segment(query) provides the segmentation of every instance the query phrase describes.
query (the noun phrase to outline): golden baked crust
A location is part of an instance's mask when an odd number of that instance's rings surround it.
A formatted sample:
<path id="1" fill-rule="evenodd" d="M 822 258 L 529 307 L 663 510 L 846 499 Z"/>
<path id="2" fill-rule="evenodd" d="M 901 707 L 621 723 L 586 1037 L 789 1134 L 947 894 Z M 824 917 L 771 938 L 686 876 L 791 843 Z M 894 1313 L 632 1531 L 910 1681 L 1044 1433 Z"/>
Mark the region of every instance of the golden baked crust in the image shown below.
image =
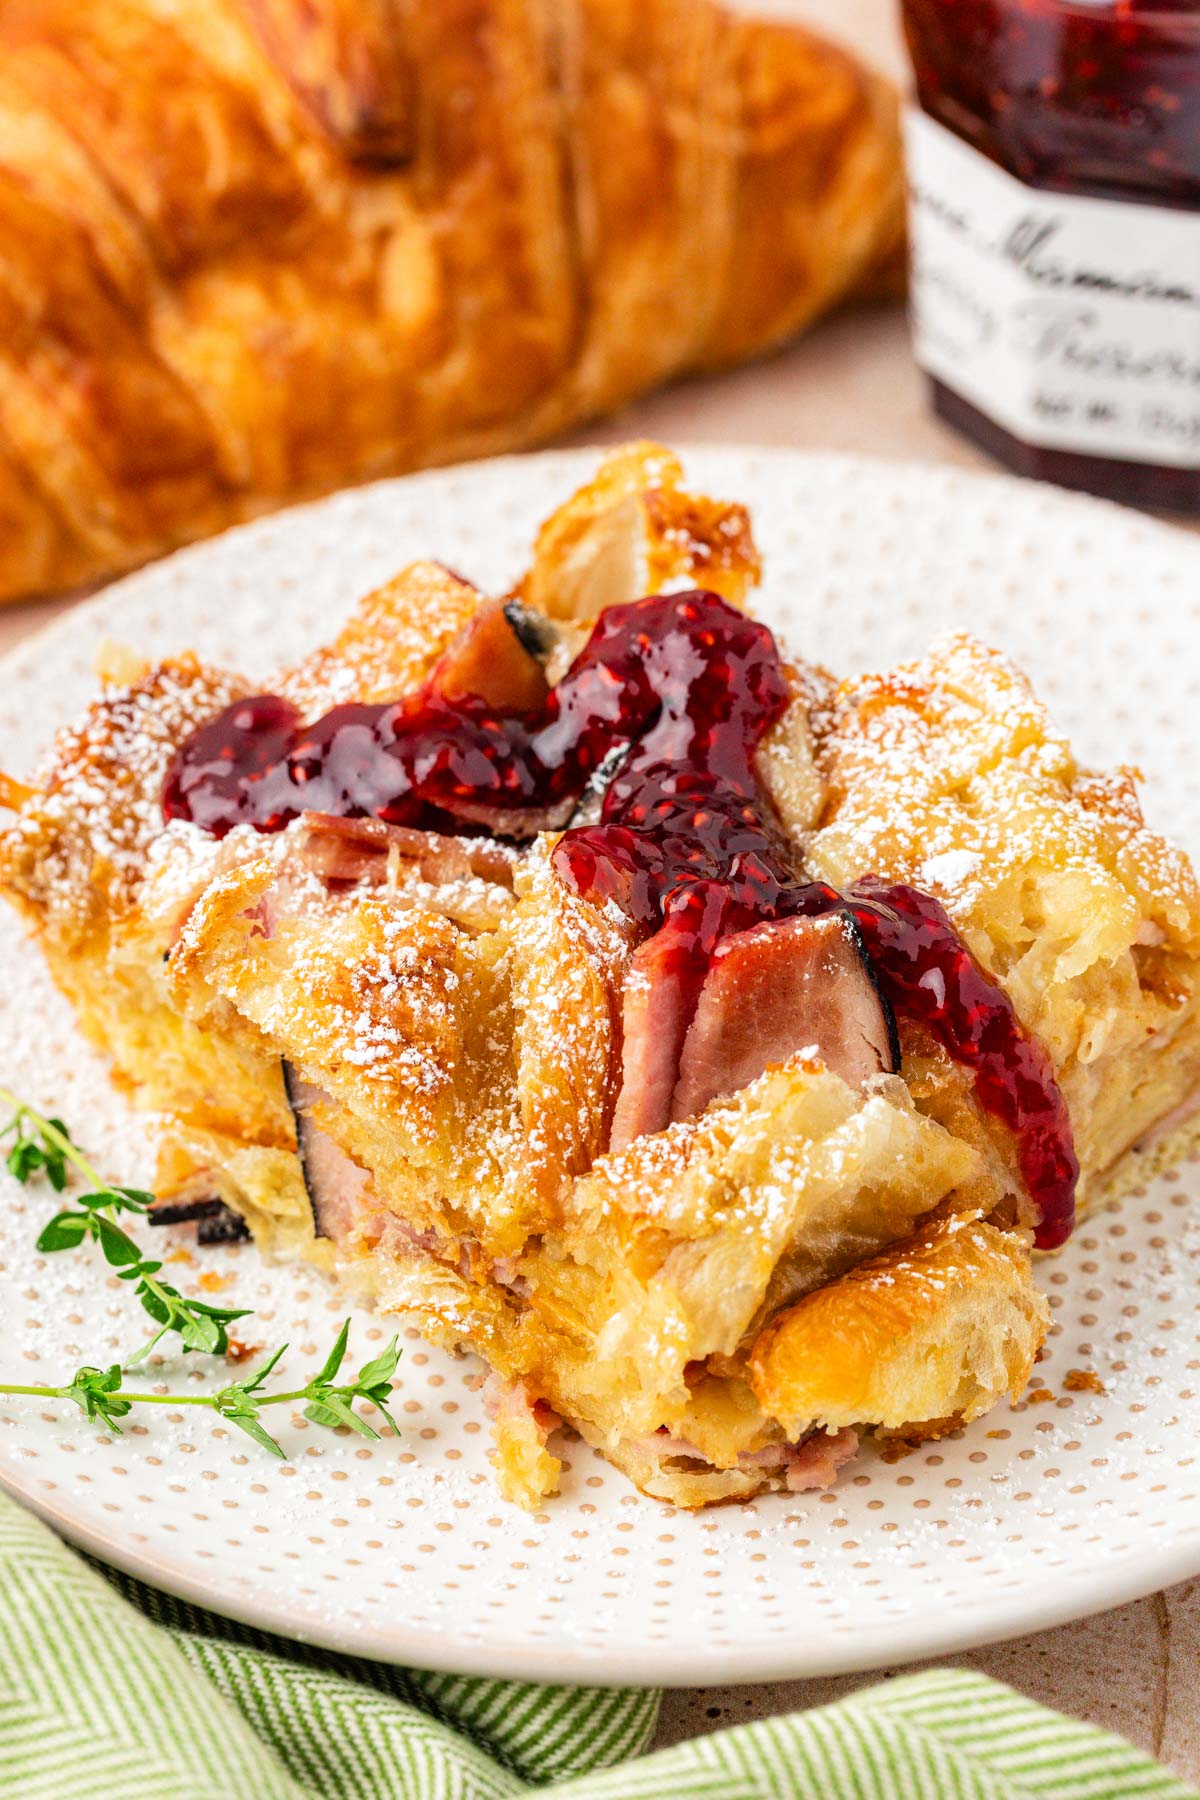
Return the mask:
<path id="1" fill-rule="evenodd" d="M 685 488 L 683 466 L 674 454 L 651 442 L 637 442 L 608 455 L 595 476 L 545 521 L 537 534 L 530 568 L 516 590 L 523 603 L 555 620 L 589 625 L 604 608 L 647 594 L 682 587 L 705 587 L 741 607 L 761 577 L 761 566 L 745 507 L 694 495 Z"/>
<path id="2" fill-rule="evenodd" d="M 248 690 L 236 676 L 203 667 L 193 656 L 182 656 L 136 676 L 128 685 L 117 684 L 90 706 L 79 724 L 61 730 L 14 823 L 0 841 L 0 870 L 6 890 L 39 929 L 51 932 L 66 950 L 82 946 L 91 937 L 132 919 L 144 884 L 151 845 L 162 832 L 160 801 L 163 779 L 175 746 L 191 730 Z"/>
<path id="3" fill-rule="evenodd" d="M 805 857 L 814 872 L 841 886 L 869 873 L 916 885 L 940 899 L 979 963 L 1002 982 L 1026 1028 L 1047 1047 L 1069 1107 L 1081 1169 L 1081 1206 L 1158 1122 L 1200 1098 L 1200 889 L 1188 858 L 1144 823 L 1131 770 L 1097 773 L 1081 769 L 1024 676 L 1002 655 L 961 634 L 942 639 L 920 660 L 879 675 L 850 679 L 825 696 L 811 713 L 825 795 L 816 828 L 805 837 Z M 957 1106 L 957 1085 L 927 1045 L 911 1045 L 915 1064 L 931 1064 L 925 1084 Z"/>
<path id="4" fill-rule="evenodd" d="M 95 579 L 294 498 L 409 468 L 533 444 L 681 373 L 762 352 L 892 263 L 904 229 L 896 97 L 883 81 L 804 28 L 737 17 L 708 0 L 444 0 L 399 8 L 379 0 L 5 0 L 0 22 L 0 600 Z"/>
<path id="5" fill-rule="evenodd" d="M 776 1316 L 755 1343 L 751 1358 L 753 1388 L 761 1404 L 788 1428 L 816 1420 L 828 1429 L 866 1424 L 925 1438 L 980 1416 L 1007 1390 L 1016 1399 L 1026 1383 L 1049 1323 L 1049 1305 L 1031 1284 L 1027 1242 L 1020 1234 L 1000 1229 L 971 1214 L 941 1208 L 914 1232 Z"/>
<path id="6" fill-rule="evenodd" d="M 436 662 L 479 608 L 482 597 L 476 588 L 437 563 L 415 562 L 358 602 L 340 631 L 329 643 L 320 645 L 282 678 L 277 691 L 308 717 L 315 718 L 336 705 L 351 701 L 369 703 L 417 688 Z"/>
<path id="7" fill-rule="evenodd" d="M 555 874 L 547 835 L 524 847 L 305 815 L 272 837 L 238 826 L 218 843 L 188 824 L 162 825 L 158 796 L 170 749 L 243 687 L 182 658 L 112 688 L 57 748 L 0 845 L 0 881 L 34 926 L 54 972 L 136 1096 L 171 1115 L 160 1145 L 160 1191 L 218 1194 L 244 1216 L 267 1254 L 302 1255 L 444 1341 L 476 1349 L 492 1369 L 497 1469 L 505 1493 L 530 1503 L 553 1486 L 559 1467 L 546 1438 L 564 1418 L 649 1493 L 684 1507 L 832 1480 L 864 1430 L 932 1437 L 976 1416 L 1022 1385 L 1048 1326 L 1015 1205 L 1014 1145 L 978 1106 L 968 1079 L 912 1027 L 904 1027 L 902 1069 L 851 1085 L 810 1050 L 796 1051 L 692 1118 L 608 1147 L 622 1070 L 623 990 L 638 938 L 624 914 L 571 894 Z M 1200 907 L 1187 863 L 1144 829 L 1129 780 L 1082 775 L 1017 672 L 961 637 L 938 645 L 921 664 L 837 686 L 819 671 L 788 665 L 791 704 L 760 746 L 757 770 L 801 865 L 843 885 L 871 871 L 940 895 L 964 938 L 1050 1050 L 1075 1122 L 1087 1195 L 1154 1124 L 1176 1130 L 1195 1053 Z M 544 525 L 517 600 L 576 644 L 600 608 L 657 587 L 711 582 L 744 605 L 760 570 L 744 509 L 690 494 L 670 452 L 643 444 L 619 452 Z M 437 564 L 415 564 L 363 601 L 336 636 L 278 683 L 304 712 L 414 689 L 490 615 L 483 596 Z"/>

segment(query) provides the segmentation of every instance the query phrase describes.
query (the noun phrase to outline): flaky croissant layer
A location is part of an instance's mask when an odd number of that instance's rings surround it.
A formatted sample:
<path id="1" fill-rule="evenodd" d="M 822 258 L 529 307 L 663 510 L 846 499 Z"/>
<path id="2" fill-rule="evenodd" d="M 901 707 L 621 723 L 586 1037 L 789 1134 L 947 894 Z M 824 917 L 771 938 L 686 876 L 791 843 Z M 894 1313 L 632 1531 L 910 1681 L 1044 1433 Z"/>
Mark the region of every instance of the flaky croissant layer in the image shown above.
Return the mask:
<path id="1" fill-rule="evenodd" d="M 903 228 L 895 97 L 849 58 L 799 28 L 736 17 L 706 0 L 166 0 L 8 0 L 0 10 L 0 600 L 101 578 L 283 501 L 423 464 L 531 444 L 670 377 L 757 353 L 786 337 L 893 259 Z"/>

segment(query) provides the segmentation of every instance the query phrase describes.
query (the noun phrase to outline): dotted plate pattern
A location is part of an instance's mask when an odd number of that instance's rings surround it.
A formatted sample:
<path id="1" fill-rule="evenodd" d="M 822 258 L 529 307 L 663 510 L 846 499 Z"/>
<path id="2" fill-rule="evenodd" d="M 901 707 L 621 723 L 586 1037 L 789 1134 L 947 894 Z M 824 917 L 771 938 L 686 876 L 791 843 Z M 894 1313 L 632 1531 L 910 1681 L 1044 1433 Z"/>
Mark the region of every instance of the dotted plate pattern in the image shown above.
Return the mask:
<path id="1" fill-rule="evenodd" d="M 1200 1572 L 1200 1169 L 1193 1162 L 1085 1221 L 1066 1250 L 1039 1263 L 1055 1322 L 1033 1397 L 890 1465 L 869 1449 L 832 1493 L 771 1497 L 690 1517 L 646 1499 L 579 1441 L 568 1441 L 562 1494 L 532 1518 L 502 1502 L 492 1482 L 474 1360 L 441 1354 L 407 1329 L 395 1398 L 402 1434 L 372 1443 L 278 1419 L 292 1461 L 278 1464 L 207 1412 L 140 1412 L 122 1437 L 98 1432 L 64 1404 L 0 1400 L 0 1481 L 80 1544 L 162 1586 L 233 1616 L 316 1643 L 399 1662 L 532 1678 L 708 1684 L 833 1673 L 951 1651 L 1081 1616 Z M 1034 485 L 854 459 L 707 447 L 686 455 L 695 483 L 750 505 L 768 571 L 760 610 L 800 652 L 846 672 L 918 653 L 938 630 L 965 626 L 1019 658 L 1086 760 L 1138 764 L 1150 818 L 1199 851 L 1200 543 L 1131 514 Z M 19 776 L 92 691 L 95 646 L 112 637 L 153 655 L 187 647 L 263 679 L 333 631 L 352 600 L 413 557 L 435 556 L 495 589 L 520 569 L 535 526 L 595 464 L 590 451 L 502 460 L 373 486 L 269 518 L 157 565 L 110 590 L 7 658 L 0 695 L 0 766 Z M 139 1341 L 141 1311 L 90 1251 L 40 1258 L 32 1246 L 54 1197 L 4 1180 L 0 1225 L 0 1368 L 9 1379 L 61 1381 L 81 1360 L 103 1363 Z M 117 1099 L 7 908 L 0 917 L 0 1080 L 64 1115 L 102 1165 L 124 1180 L 146 1179 L 148 1127 Z M 313 1368 L 348 1309 L 312 1270 L 266 1267 L 250 1245 L 197 1249 L 179 1234 L 168 1274 L 255 1310 L 248 1341 L 291 1344 L 281 1374 Z M 390 1333 L 390 1323 L 355 1311 L 352 1347 L 364 1361 Z M 200 1358 L 153 1371 L 186 1391 L 220 1379 Z M 1095 1370 L 1105 1394 L 1063 1390 L 1069 1368 Z"/>

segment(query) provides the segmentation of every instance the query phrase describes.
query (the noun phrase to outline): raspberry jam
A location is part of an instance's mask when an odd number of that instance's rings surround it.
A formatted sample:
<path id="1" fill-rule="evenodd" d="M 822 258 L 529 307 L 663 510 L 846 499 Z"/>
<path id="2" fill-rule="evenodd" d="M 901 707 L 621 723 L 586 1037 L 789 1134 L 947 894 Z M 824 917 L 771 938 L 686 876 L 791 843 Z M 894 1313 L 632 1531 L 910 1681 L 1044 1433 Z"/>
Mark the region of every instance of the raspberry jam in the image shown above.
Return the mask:
<path id="1" fill-rule="evenodd" d="M 918 358 L 930 377 L 934 410 L 1019 472 L 1154 508 L 1200 511 L 1200 411 L 1188 396 L 1200 378 L 1200 337 L 1194 324 L 1200 297 L 1200 27 L 1197 0 L 904 0 L 903 13 L 921 110 L 909 121 L 914 327 Z"/>
<path id="2" fill-rule="evenodd" d="M 603 791 L 598 823 L 563 832 L 552 855 L 562 881 L 584 898 L 614 901 L 645 933 L 669 931 L 672 952 L 701 973 L 721 939 L 760 921 L 849 909 L 860 926 L 881 990 L 897 1010 L 920 1020 L 950 1055 L 974 1071 L 980 1102 L 1015 1133 L 1022 1173 L 1038 1214 L 1038 1245 L 1056 1247 L 1071 1231 L 1076 1168 L 1067 1112 L 1042 1046 L 1025 1035 L 1007 997 L 975 964 L 936 899 L 868 878 L 844 896 L 827 884 L 804 881 L 759 789 L 755 768 L 757 745 L 787 705 L 788 690 L 773 634 L 709 592 L 655 596 L 605 611 L 565 677 L 537 711 L 509 715 L 470 695 L 446 699 L 431 682 L 421 693 L 389 704 L 339 706 L 309 726 L 289 703 L 269 695 L 238 701 L 192 735 L 174 757 L 162 794 L 165 817 L 189 820 L 218 837 L 240 823 L 271 833 L 307 811 L 434 829 L 489 828 L 497 835 L 526 836 L 564 819 L 608 759 L 620 758 Z"/>
<path id="3" fill-rule="evenodd" d="M 1058 1247 L 1070 1236 L 1074 1221 L 1074 1195 L 1079 1172 L 1068 1111 L 1041 1043 L 1025 1033 L 1006 995 L 987 978 L 957 935 L 939 901 L 916 890 L 867 877 L 850 891 L 851 906 L 884 990 L 896 1011 L 922 1023 L 953 1058 L 973 1071 L 978 1101 L 1015 1133 L 1022 1179 L 1041 1212 L 1035 1239 L 1041 1249 Z"/>

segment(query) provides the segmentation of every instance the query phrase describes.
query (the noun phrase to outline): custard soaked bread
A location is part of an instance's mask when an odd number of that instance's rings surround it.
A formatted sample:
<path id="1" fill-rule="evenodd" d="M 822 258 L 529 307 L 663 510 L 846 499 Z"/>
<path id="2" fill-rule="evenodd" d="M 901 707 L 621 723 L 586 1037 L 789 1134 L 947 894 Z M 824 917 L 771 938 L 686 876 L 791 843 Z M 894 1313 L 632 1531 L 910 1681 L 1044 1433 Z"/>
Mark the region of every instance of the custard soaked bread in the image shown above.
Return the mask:
<path id="1" fill-rule="evenodd" d="M 669 452 L 640 445 L 619 453 L 542 528 L 532 566 L 509 597 L 490 600 L 434 564 L 417 564 L 362 602 L 337 637 L 263 694 L 184 659 L 111 687 L 57 747 L 0 843 L 0 877 L 133 1096 L 165 1111 L 159 1190 L 175 1219 L 220 1199 L 271 1254 L 302 1255 L 445 1342 L 473 1347 L 490 1365 L 500 1481 L 526 1503 L 555 1486 L 552 1430 L 565 1419 L 650 1493 L 683 1506 L 832 1481 L 866 1431 L 921 1438 L 954 1429 L 1022 1388 L 1048 1328 L 1030 1249 L 1062 1242 L 1080 1196 L 1130 1169 L 1129 1148 L 1186 1129 L 1195 1079 L 1200 904 L 1188 865 L 1142 825 L 1130 783 L 1081 774 L 1016 672 L 968 639 L 944 643 L 920 666 L 843 684 L 781 654 L 745 609 L 759 570 L 742 508 L 689 494 Z"/>
<path id="2" fill-rule="evenodd" d="M 623 927 L 565 892 L 548 868 L 527 867 L 493 927 L 465 924 L 457 894 L 336 892 L 260 861 L 213 885 L 193 910 L 172 959 L 178 1004 L 215 1025 L 230 1007 L 247 1045 L 280 1049 L 305 1082 L 301 1131 L 333 1139 L 312 1188 L 319 1252 L 391 1306 L 419 1312 L 439 1336 L 473 1344 L 503 1377 L 571 1421 L 648 1491 L 686 1504 L 757 1491 L 806 1468 L 802 1451 L 818 1417 L 785 1434 L 756 1401 L 745 1352 L 783 1305 L 905 1237 L 915 1221 L 949 1193 L 965 1217 L 979 1218 L 995 1201 L 978 1154 L 917 1112 L 901 1079 L 880 1075 L 864 1094 L 803 1051 L 694 1117 L 604 1154 L 611 1117 L 622 985 L 631 960 Z M 1044 1304 L 1031 1285 L 1025 1239 L 1008 1233 L 1009 1310 L 997 1309 L 995 1344 L 962 1346 L 990 1361 L 985 1405 L 1024 1378 L 1044 1332 Z M 947 1371 L 932 1418 L 945 1419 L 972 1374 L 970 1362 Z"/>
<path id="3" fill-rule="evenodd" d="M 1181 850 L 1144 826 L 1132 772 L 1082 770 L 1022 673 L 1000 654 L 961 634 L 939 640 L 922 660 L 833 687 L 811 713 L 827 793 L 817 830 L 805 842 L 809 867 L 836 884 L 850 883 L 868 871 L 917 886 L 942 901 L 974 958 L 1002 982 L 1027 1030 L 1047 1048 L 1068 1107 L 1080 1169 L 1077 1205 L 1142 1178 L 1185 1140 L 1200 1109 L 1200 896 L 1193 868 Z M 912 1042 L 913 1080 L 945 1087 L 945 1069 L 930 1066 L 929 1047 Z"/>

